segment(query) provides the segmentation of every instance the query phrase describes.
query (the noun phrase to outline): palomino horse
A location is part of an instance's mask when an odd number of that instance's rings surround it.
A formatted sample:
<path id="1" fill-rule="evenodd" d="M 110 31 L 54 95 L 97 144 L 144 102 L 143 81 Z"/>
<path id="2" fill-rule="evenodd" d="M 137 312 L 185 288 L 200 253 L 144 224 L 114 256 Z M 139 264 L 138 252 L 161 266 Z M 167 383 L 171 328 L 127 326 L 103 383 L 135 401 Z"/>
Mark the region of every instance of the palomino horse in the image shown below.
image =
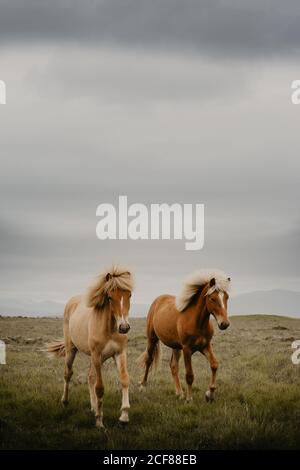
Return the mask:
<path id="1" fill-rule="evenodd" d="M 171 372 L 175 383 L 176 395 L 183 398 L 183 393 L 179 378 L 179 360 L 183 350 L 186 373 L 187 391 L 186 401 L 192 400 L 192 386 L 194 378 L 191 359 L 194 352 L 199 351 L 208 359 L 212 372 L 212 376 L 209 388 L 205 395 L 207 401 L 213 401 L 216 387 L 216 375 L 218 364 L 212 348 L 211 342 L 214 332 L 212 323 L 210 319 L 210 315 L 214 316 L 220 329 L 225 330 L 229 325 L 227 313 L 227 304 L 230 279 L 223 272 L 216 270 L 212 271 L 200 271 L 191 276 L 184 285 L 181 295 L 176 298 L 170 295 L 162 295 L 155 299 L 150 308 L 147 319 L 147 335 L 148 343 L 147 348 L 142 357 L 142 362 L 145 368 L 145 372 L 141 385 L 142 389 L 146 386 L 149 370 L 153 362 L 157 363 L 159 356 L 159 340 L 173 350 L 170 363 Z"/>
<path id="2" fill-rule="evenodd" d="M 91 407 L 95 414 L 97 427 L 103 427 L 103 413 L 102 408 L 104 389 L 101 370 L 103 362 L 109 358 L 114 357 L 119 372 L 122 389 L 122 401 L 120 422 L 125 423 L 129 422 L 128 412 L 130 407 L 128 390 L 129 386 L 129 378 L 127 370 L 127 333 L 130 328 L 128 321 L 128 316 L 130 305 L 130 298 L 133 285 L 133 280 L 130 272 L 125 269 L 114 267 L 111 270 L 100 275 L 94 285 L 90 287 L 85 295 L 71 298 L 66 305 L 64 313 L 64 341 L 58 341 L 47 345 L 47 351 L 51 354 L 59 356 L 65 356 L 65 377 L 64 391 L 62 399 L 63 404 L 68 404 L 69 384 L 73 372 L 72 367 L 77 351 L 81 351 L 91 356 L 90 372 L 88 377 Z"/>

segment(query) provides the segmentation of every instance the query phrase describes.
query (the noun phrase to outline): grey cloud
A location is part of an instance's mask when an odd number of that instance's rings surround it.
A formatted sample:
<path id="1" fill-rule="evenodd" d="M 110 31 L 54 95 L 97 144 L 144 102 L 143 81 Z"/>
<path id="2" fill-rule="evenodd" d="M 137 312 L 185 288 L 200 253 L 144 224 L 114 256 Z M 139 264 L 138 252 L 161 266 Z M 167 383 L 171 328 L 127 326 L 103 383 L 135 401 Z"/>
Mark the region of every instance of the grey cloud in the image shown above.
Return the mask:
<path id="1" fill-rule="evenodd" d="M 2 49 L 1 61 L 8 86 L 8 104 L 1 108 L 0 146 L 1 156 L 0 190 L 1 198 L 1 291 L 9 291 L 21 295 L 63 299 L 83 289 L 93 274 L 114 260 L 132 265 L 137 277 L 137 300 L 149 302 L 159 293 L 177 291 L 184 276 L 195 268 L 216 266 L 228 271 L 234 280 L 234 289 L 240 290 L 297 286 L 300 274 L 296 257 L 298 252 L 299 150 L 299 107 L 290 104 L 290 80 L 296 76 L 298 64 L 282 60 L 250 64 L 243 58 L 224 61 L 192 55 L 184 57 L 181 50 L 171 56 L 162 52 L 142 54 L 124 49 L 103 48 L 88 44 L 78 47 L 66 44 L 59 47 L 52 42 L 45 42 L 38 47 L 10 45 Z M 102 202 L 117 203 L 118 194 L 127 194 L 130 202 L 202 202 L 206 204 L 205 230 L 206 238 L 204 250 L 197 252 L 185 252 L 183 242 L 100 242 L 95 235 L 97 205 Z"/>
<path id="2" fill-rule="evenodd" d="M 28 79 L 29 86 L 33 87 L 41 96 L 47 91 L 48 96 L 57 99 L 69 100 L 69 104 L 78 99 L 83 107 L 86 101 L 93 101 L 105 107 L 108 102 L 110 106 L 124 104 L 145 106 L 145 112 L 150 101 L 152 105 L 173 102 L 186 104 L 196 100 L 201 101 L 202 107 L 205 102 L 219 101 L 223 102 L 230 97 L 240 96 L 249 85 L 248 76 L 253 73 L 253 66 L 243 61 L 241 63 L 234 60 L 227 61 L 223 60 L 215 61 L 201 58 L 195 59 L 195 55 L 173 54 L 157 54 L 136 52 L 97 47 L 78 47 L 62 46 L 59 54 L 51 54 L 45 64 L 39 65 Z M 43 52 L 37 48 L 35 56 L 42 58 Z"/>
<path id="3" fill-rule="evenodd" d="M 98 42 L 120 46 L 129 46 L 134 48 L 145 47 L 161 49 L 190 49 L 198 53 L 207 54 L 247 56 L 290 55 L 299 53 L 300 37 L 299 21 L 300 17 L 300 9 L 298 0 L 288 0 L 284 2 L 277 0 L 241 2 L 237 0 L 205 0 L 201 1 L 189 0 L 105 0 L 100 2 L 75 0 L 62 2 L 58 0 L 1 0 L 0 5 L 1 12 L 0 21 L 0 38 L 4 41 L 40 41 L 44 40 L 86 42 Z"/>

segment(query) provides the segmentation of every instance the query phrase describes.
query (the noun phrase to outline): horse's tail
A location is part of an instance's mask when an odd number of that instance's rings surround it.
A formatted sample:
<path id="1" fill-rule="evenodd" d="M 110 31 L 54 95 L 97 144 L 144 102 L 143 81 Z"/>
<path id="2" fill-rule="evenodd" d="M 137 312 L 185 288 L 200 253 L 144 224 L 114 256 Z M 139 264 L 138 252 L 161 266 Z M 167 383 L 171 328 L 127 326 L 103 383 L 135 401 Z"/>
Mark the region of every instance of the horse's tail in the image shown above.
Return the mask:
<path id="1" fill-rule="evenodd" d="M 150 371 L 154 366 L 155 371 L 158 367 L 160 362 L 161 354 L 161 350 L 160 341 L 158 340 L 152 347 L 150 351 L 149 347 L 139 356 L 138 360 L 139 366 L 145 369 L 147 365 Z"/>
<path id="2" fill-rule="evenodd" d="M 50 343 L 46 343 L 44 351 L 48 353 L 49 357 L 58 357 L 60 358 L 65 356 L 66 354 L 65 345 L 64 340 L 57 340 L 55 341 Z"/>
<path id="3" fill-rule="evenodd" d="M 153 325 L 153 316 L 155 311 L 157 298 L 150 307 L 147 318 L 147 329 L 146 333 L 148 342 L 146 350 L 144 353 L 142 353 L 138 360 L 140 366 L 146 369 L 146 376 L 149 370 L 154 366 L 154 369 L 157 369 L 160 361 L 161 353 L 161 348 L 159 339 L 155 332 Z"/>
<path id="4" fill-rule="evenodd" d="M 158 340 L 156 344 L 155 343 L 155 348 L 153 354 L 153 360 L 152 365 L 156 371 L 160 363 L 161 355 L 161 344 L 159 340 Z"/>
<path id="5" fill-rule="evenodd" d="M 56 357 L 61 358 L 66 356 L 66 343 L 68 346 L 70 341 L 69 328 L 69 323 L 70 317 L 78 305 L 81 299 L 81 296 L 75 296 L 70 299 L 67 303 L 64 310 L 64 339 L 59 339 L 55 341 L 46 344 L 42 351 L 47 353 L 50 358 Z"/>

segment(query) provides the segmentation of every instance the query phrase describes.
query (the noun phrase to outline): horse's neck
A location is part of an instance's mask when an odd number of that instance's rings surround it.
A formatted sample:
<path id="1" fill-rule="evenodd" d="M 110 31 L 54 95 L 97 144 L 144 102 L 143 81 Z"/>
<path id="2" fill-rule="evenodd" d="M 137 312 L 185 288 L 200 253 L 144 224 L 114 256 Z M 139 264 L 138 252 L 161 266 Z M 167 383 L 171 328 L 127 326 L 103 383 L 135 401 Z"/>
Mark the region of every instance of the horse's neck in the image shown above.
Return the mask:
<path id="1" fill-rule="evenodd" d="M 204 327 L 208 324 L 210 315 L 206 307 L 205 296 L 205 292 L 206 291 L 202 290 L 197 299 L 195 305 L 195 314 L 197 319 L 197 323 L 201 329 L 202 328 Z"/>
<path id="2" fill-rule="evenodd" d="M 101 321 L 102 326 L 101 327 L 108 335 L 112 334 L 114 331 L 115 326 L 115 322 L 108 305 L 106 305 L 100 310 L 96 312 L 100 321 Z"/>

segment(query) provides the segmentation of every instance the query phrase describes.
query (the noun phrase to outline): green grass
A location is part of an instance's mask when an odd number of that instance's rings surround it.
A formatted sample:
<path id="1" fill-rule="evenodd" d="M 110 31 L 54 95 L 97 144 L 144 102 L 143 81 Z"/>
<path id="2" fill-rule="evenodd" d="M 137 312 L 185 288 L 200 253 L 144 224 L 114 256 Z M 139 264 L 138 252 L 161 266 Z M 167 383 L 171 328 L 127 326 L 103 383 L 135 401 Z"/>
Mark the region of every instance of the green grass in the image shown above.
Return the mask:
<path id="1" fill-rule="evenodd" d="M 162 364 L 156 374 L 151 374 L 148 389 L 144 394 L 137 389 L 141 374 L 136 362 L 137 358 L 145 347 L 145 320 L 140 319 L 132 320 L 129 347 L 129 367 L 131 379 L 131 399 L 130 424 L 125 429 L 118 426 L 121 394 L 114 363 L 110 359 L 104 366 L 105 395 L 104 400 L 104 420 L 108 430 L 106 434 L 94 428 L 94 418 L 89 409 L 89 397 L 87 383 L 88 357 L 79 354 L 75 360 L 69 407 L 63 408 L 60 402 L 63 386 L 63 360 L 49 360 L 40 350 L 44 342 L 61 336 L 62 319 L 0 318 L 0 338 L 7 342 L 7 365 L 0 365 L 0 449 L 249 449 L 300 448 L 300 366 L 293 365 L 290 358 L 292 353 L 291 344 L 294 339 L 300 339 L 300 320 L 270 316 L 233 317 L 231 328 L 224 332 L 216 331 L 214 342 L 215 351 L 220 363 L 216 401 L 208 405 L 203 398 L 211 375 L 205 358 L 199 354 L 194 354 L 193 363 L 195 375 L 193 403 L 189 404 L 176 399 L 169 367 L 170 350 L 163 348 Z M 184 385 L 184 369 L 181 363 L 181 378 Z"/>

